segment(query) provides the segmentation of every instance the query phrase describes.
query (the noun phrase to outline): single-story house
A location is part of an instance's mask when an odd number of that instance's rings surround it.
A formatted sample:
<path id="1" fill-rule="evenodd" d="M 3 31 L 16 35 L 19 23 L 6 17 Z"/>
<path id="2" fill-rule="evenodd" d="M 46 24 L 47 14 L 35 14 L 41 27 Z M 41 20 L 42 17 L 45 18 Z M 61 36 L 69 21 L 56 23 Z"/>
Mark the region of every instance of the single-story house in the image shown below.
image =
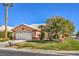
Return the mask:
<path id="1" fill-rule="evenodd" d="M 12 38 L 18 40 L 24 40 L 22 39 L 27 40 L 31 40 L 35 39 L 39 40 L 40 37 L 38 36 L 41 34 L 41 30 L 39 29 L 34 28 L 25 24 L 20 24 L 22 25 L 17 26 L 11 30 L 13 31 Z"/>

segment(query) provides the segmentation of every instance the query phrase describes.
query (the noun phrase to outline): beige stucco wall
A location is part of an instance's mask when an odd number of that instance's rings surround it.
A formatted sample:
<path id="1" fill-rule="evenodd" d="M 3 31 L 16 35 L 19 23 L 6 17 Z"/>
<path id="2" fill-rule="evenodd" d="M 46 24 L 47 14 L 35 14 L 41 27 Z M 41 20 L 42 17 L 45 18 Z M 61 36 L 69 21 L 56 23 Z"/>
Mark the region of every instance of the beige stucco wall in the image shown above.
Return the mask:
<path id="1" fill-rule="evenodd" d="M 13 38 L 16 39 L 16 32 L 27 32 L 29 31 L 32 32 L 32 37 L 36 37 L 36 38 L 39 38 L 40 31 L 38 30 L 33 31 L 34 29 L 25 25 L 20 25 L 20 26 L 15 27 L 12 31 L 13 31 Z M 24 28 L 24 29 L 23 28 Z M 23 30 L 22 30 L 23 29 Z M 35 34 L 34 34 L 35 33 Z"/>

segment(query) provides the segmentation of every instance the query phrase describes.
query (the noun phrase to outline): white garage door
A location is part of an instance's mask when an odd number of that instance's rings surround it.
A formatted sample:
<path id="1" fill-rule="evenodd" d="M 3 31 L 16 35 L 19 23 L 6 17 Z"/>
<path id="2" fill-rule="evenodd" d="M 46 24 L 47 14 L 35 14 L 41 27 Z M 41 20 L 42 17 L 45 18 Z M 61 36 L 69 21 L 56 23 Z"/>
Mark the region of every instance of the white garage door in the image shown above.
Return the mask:
<path id="1" fill-rule="evenodd" d="M 19 40 L 32 40 L 32 32 L 16 32 L 16 39 Z"/>

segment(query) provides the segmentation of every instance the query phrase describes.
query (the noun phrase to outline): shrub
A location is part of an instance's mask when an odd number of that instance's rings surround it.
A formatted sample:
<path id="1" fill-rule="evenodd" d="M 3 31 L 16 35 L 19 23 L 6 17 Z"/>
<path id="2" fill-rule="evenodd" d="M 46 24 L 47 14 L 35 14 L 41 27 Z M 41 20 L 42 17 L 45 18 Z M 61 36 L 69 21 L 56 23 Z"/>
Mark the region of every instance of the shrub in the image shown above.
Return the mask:
<path id="1" fill-rule="evenodd" d="M 4 38 L 4 32 L 0 32 L 0 38 Z M 10 38 L 12 36 L 12 32 L 8 32 L 7 36 L 8 34 L 8 38 Z"/>
<path id="2" fill-rule="evenodd" d="M 4 36 L 4 32 L 0 32 L 0 38 L 3 38 Z"/>
<path id="3" fill-rule="evenodd" d="M 10 39 L 0 38 L 0 42 L 4 42 L 9 40 Z"/>
<path id="4" fill-rule="evenodd" d="M 45 37 L 45 33 L 43 32 L 41 32 L 40 36 L 39 34 L 40 40 L 43 40 Z"/>
<path id="5" fill-rule="evenodd" d="M 12 32 L 8 32 L 7 36 L 8 34 L 8 38 L 12 37 Z"/>

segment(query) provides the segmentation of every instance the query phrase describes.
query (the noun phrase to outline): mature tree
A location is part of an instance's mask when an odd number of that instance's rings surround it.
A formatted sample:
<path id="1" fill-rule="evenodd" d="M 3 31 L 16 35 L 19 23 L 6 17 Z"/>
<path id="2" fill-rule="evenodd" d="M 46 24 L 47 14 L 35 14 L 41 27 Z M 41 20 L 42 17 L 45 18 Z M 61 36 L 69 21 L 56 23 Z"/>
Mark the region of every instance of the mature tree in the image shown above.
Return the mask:
<path id="1" fill-rule="evenodd" d="M 48 32 L 48 35 L 51 35 L 49 37 L 51 41 L 52 37 L 54 37 L 55 39 L 59 39 L 60 35 L 63 35 L 61 36 L 65 35 L 69 35 L 73 33 L 74 31 L 74 27 L 73 23 L 69 20 L 66 20 L 65 18 L 57 16 L 47 19 L 46 24 L 48 24 L 47 28 Z"/>
<path id="2" fill-rule="evenodd" d="M 5 37 L 7 40 L 7 32 L 8 20 L 8 7 L 12 7 L 13 5 L 13 3 L 3 3 L 3 4 L 5 8 Z"/>
<path id="3" fill-rule="evenodd" d="M 45 27 L 44 25 L 40 25 L 39 28 L 41 29 L 40 40 L 43 40 L 45 36 L 45 35 L 44 31 Z"/>

